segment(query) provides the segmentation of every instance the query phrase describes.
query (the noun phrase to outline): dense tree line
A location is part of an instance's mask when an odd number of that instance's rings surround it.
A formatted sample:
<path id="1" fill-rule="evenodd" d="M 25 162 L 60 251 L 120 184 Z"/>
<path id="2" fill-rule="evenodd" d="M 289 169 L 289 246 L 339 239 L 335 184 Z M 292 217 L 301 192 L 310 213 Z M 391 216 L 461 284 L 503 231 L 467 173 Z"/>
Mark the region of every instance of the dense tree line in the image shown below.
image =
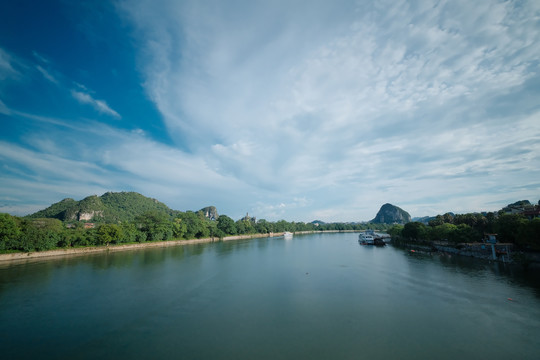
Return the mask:
<path id="1" fill-rule="evenodd" d="M 429 221 L 428 225 L 418 222 L 410 222 L 403 226 L 399 225 L 392 227 L 389 231 L 395 241 L 423 243 L 429 243 L 435 241 L 447 241 L 452 244 L 475 242 L 481 242 L 486 234 L 496 234 L 498 242 L 512 243 L 523 249 L 540 250 L 540 218 L 528 219 L 520 214 L 499 214 L 493 213 L 481 214 L 475 213 L 473 214 L 462 214 L 454 215 L 450 214 L 440 215 Z"/>
<path id="2" fill-rule="evenodd" d="M 236 221 L 225 215 L 220 215 L 216 221 L 207 219 L 202 212 L 177 212 L 171 215 L 158 211 L 150 211 L 136 217 L 133 221 L 127 221 L 112 223 L 96 223 L 94 228 L 86 229 L 83 222 L 63 222 L 54 218 L 21 218 L 4 213 L 0 213 L 0 251 L 43 251 L 58 248 L 65 248 L 141 242 L 162 241 L 177 239 L 188 239 L 212 237 L 219 238 L 234 235 L 263 234 L 285 232 L 344 230 L 362 230 L 369 227 L 378 230 L 383 230 L 388 227 L 383 224 L 358 224 L 340 223 L 318 224 L 298 222 L 289 222 L 282 220 L 275 222 L 270 222 L 263 219 L 257 221 L 253 218 L 246 218 Z"/>

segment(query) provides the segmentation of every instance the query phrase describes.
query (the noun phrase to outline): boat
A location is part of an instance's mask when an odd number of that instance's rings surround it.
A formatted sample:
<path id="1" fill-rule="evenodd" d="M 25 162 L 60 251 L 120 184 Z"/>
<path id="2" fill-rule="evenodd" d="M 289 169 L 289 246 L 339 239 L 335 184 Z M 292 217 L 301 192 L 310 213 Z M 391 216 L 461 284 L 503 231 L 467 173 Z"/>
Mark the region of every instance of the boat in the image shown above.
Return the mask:
<path id="1" fill-rule="evenodd" d="M 362 245 L 374 245 L 374 240 L 375 240 L 374 236 L 368 233 L 361 233 L 359 236 L 359 243 Z"/>
<path id="2" fill-rule="evenodd" d="M 285 239 L 292 239 L 293 235 L 293 233 L 289 232 L 284 232 L 283 235 Z"/>
<path id="3" fill-rule="evenodd" d="M 381 246 L 385 246 L 386 244 L 382 237 L 376 237 L 373 231 L 369 231 L 364 232 L 359 235 L 359 240 L 358 240 L 361 245 L 370 245 Z"/>

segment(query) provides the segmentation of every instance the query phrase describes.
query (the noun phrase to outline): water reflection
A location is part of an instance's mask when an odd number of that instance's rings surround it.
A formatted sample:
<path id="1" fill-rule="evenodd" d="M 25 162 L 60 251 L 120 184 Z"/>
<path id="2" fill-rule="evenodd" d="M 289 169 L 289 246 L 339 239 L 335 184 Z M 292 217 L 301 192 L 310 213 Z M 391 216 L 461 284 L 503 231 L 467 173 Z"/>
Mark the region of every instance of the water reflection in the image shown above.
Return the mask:
<path id="1" fill-rule="evenodd" d="M 321 359 L 358 357 L 415 359 L 496 358 L 535 359 L 540 351 L 540 303 L 533 293 L 538 290 L 537 279 L 507 265 L 462 258 L 427 254 L 414 256 L 404 250 L 392 247 L 378 248 L 358 246 L 356 234 L 316 234 L 287 241 L 277 238 L 231 241 L 100 254 L 15 265 L 0 269 L 0 353 L 7 358 L 175 358 L 245 358 L 272 359 L 276 357 Z"/>
<path id="2" fill-rule="evenodd" d="M 411 253 L 409 249 L 394 247 L 412 262 L 421 262 L 438 264 L 448 271 L 465 275 L 470 277 L 481 278 L 488 276 L 492 276 L 498 279 L 498 281 L 502 281 L 532 289 L 537 296 L 540 297 L 540 267 L 531 266 L 527 271 L 518 265 L 463 256 L 459 256 L 440 252 L 433 252 L 429 253 L 423 252 L 419 252 Z"/>

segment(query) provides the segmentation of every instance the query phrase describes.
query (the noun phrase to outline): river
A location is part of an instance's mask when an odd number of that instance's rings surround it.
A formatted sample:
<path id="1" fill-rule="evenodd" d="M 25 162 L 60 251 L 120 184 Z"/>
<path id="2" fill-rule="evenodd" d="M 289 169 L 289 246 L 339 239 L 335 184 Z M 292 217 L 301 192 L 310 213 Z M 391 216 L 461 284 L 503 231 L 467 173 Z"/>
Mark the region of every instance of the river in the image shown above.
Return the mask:
<path id="1" fill-rule="evenodd" d="M 79 256 L 0 265 L 0 356 L 5 359 L 432 359 L 540 359 L 540 280 L 536 271 L 524 272 L 506 265 L 464 258 L 415 254 L 390 246 L 379 248 L 358 245 L 356 233 L 297 235 L 292 240 L 265 238 Z"/>

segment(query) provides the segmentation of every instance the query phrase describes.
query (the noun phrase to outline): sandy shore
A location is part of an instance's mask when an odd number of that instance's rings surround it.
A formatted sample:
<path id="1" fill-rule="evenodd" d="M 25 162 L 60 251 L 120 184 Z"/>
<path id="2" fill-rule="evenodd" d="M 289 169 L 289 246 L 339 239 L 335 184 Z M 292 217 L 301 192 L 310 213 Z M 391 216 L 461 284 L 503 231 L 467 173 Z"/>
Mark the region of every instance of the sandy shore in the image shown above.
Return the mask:
<path id="1" fill-rule="evenodd" d="M 164 247 L 186 245 L 223 241 L 227 241 L 268 237 L 275 237 L 282 236 L 284 233 L 271 233 L 269 234 L 258 234 L 234 236 L 225 237 L 221 240 L 218 238 L 208 238 L 185 240 L 175 240 L 155 242 L 149 242 L 137 244 L 126 244 L 103 246 L 92 247 L 72 248 L 60 249 L 38 252 L 0 254 L 0 262 L 4 263 L 11 262 L 18 262 L 31 259 L 43 259 L 64 256 L 83 255 L 104 252 L 111 252 L 131 250 L 158 247 Z M 294 234 L 312 233 L 311 230 L 307 232 L 298 232 Z"/>

